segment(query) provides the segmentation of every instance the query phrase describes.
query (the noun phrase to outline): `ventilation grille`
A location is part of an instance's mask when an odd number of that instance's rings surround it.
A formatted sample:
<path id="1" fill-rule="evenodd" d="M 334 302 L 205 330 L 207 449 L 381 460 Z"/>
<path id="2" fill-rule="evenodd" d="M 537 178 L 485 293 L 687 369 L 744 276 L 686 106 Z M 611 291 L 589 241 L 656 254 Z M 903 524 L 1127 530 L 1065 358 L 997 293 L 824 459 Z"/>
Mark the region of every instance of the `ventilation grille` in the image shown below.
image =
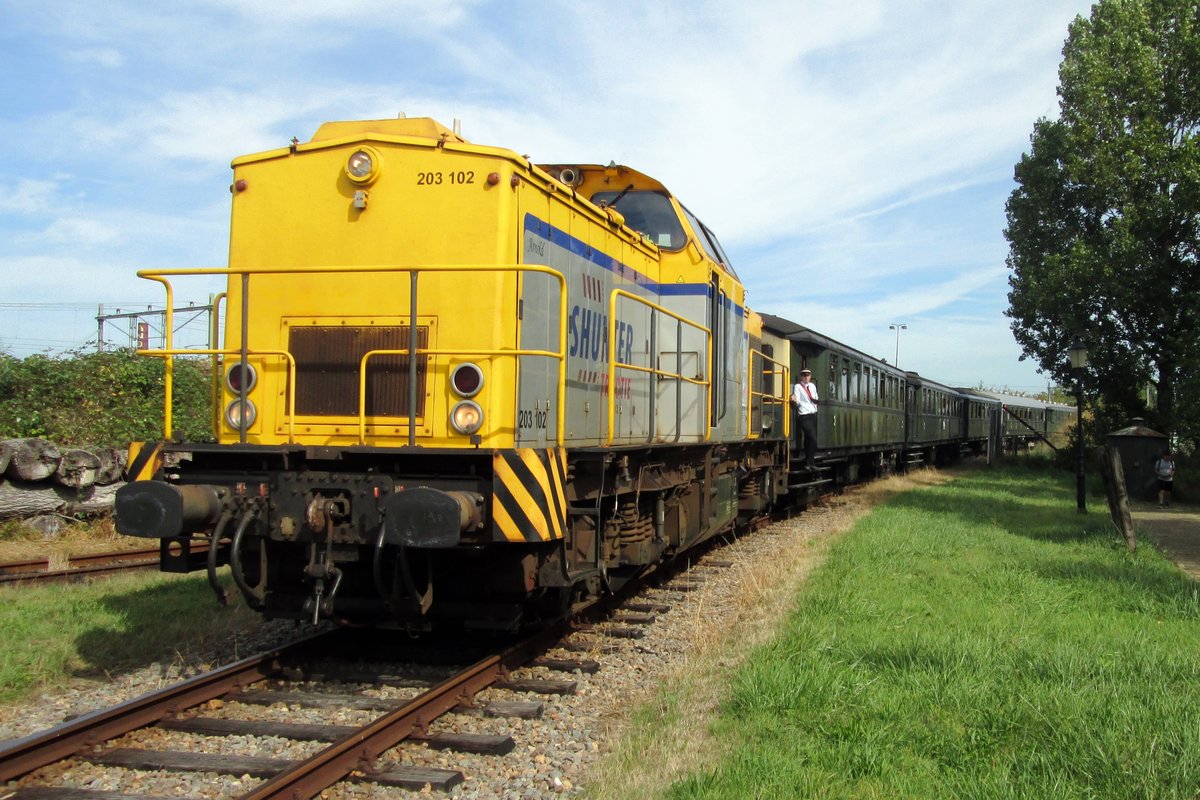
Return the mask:
<path id="1" fill-rule="evenodd" d="M 288 347 L 296 362 L 296 414 L 307 416 L 357 416 L 359 401 L 359 369 L 362 356 L 369 351 L 407 349 L 409 345 L 409 326 L 306 326 L 291 328 Z M 400 355 L 384 356 L 373 356 L 367 363 L 367 395 L 365 408 L 367 416 L 408 417 L 409 357 Z M 424 415 L 426 380 L 428 357 L 420 357 L 417 366 L 417 417 Z M 428 347 L 428 326 L 417 326 L 418 348 Z"/>

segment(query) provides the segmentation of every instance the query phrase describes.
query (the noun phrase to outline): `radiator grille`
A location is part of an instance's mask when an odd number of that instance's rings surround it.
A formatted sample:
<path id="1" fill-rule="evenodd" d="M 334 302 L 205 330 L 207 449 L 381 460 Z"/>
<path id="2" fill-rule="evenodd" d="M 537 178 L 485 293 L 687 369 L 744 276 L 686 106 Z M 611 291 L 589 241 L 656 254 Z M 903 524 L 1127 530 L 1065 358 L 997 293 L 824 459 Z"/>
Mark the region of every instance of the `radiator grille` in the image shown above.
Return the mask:
<path id="1" fill-rule="evenodd" d="M 289 337 L 289 349 L 296 361 L 296 414 L 318 416 L 357 416 L 359 400 L 359 366 L 363 355 L 372 350 L 406 349 L 409 345 L 409 326 L 305 326 L 292 328 Z M 365 410 L 368 416 L 408 417 L 409 358 L 405 356 L 377 356 L 368 361 Z M 424 414 L 426 377 L 428 357 L 420 357 L 417 366 L 417 417 Z M 418 348 L 428 347 L 428 326 L 417 326 Z"/>

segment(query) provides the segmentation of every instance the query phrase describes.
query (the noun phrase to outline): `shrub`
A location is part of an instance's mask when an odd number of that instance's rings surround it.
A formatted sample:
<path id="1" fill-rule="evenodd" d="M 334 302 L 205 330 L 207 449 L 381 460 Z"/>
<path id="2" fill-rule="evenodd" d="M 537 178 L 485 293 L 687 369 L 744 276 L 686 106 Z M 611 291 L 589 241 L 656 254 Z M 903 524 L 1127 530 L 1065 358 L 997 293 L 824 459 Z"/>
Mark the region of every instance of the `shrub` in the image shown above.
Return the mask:
<path id="1" fill-rule="evenodd" d="M 99 353 L 76 352 L 60 356 L 34 355 L 21 359 L 0 353 L 0 416 L 0 438 L 43 437 L 65 445 L 93 445 L 124 447 L 131 441 L 162 439 L 162 426 L 164 365 L 162 359 L 138 356 L 131 350 L 118 350 Z M 176 357 L 174 368 L 173 427 L 188 441 L 211 441 L 210 362 L 207 357 Z"/>

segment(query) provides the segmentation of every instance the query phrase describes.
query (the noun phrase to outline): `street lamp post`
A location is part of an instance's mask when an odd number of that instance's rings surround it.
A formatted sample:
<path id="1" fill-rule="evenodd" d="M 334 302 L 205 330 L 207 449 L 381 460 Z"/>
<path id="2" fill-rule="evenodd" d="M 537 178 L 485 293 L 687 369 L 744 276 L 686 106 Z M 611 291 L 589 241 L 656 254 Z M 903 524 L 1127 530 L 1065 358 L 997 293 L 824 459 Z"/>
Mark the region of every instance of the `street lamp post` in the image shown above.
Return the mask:
<path id="1" fill-rule="evenodd" d="M 889 330 L 896 330 L 896 340 L 895 351 L 894 366 L 899 367 L 898 358 L 900 331 L 907 329 L 907 325 L 902 323 L 889 324 Z"/>
<path id="2" fill-rule="evenodd" d="M 1068 348 L 1071 369 L 1076 381 L 1075 389 L 1077 404 L 1077 472 L 1076 489 L 1077 511 L 1086 514 L 1085 488 L 1085 475 L 1083 421 L 1083 382 L 1084 372 L 1088 362 L 1088 353 L 1086 345 L 1077 337 Z"/>

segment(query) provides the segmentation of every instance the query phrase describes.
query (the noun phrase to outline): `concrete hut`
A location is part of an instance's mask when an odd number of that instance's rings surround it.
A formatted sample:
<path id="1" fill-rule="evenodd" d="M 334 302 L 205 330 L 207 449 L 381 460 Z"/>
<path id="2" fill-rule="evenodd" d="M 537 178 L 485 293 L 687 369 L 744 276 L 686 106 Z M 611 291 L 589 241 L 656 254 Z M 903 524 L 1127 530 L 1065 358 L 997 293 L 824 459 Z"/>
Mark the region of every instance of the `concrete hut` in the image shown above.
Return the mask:
<path id="1" fill-rule="evenodd" d="M 1116 448 L 1120 453 L 1127 488 L 1131 497 L 1138 499 L 1154 499 L 1156 495 L 1156 480 L 1154 465 L 1158 458 L 1169 449 L 1168 436 L 1146 427 L 1144 418 L 1132 418 L 1130 426 L 1107 434 L 1106 440 L 1107 446 Z"/>

